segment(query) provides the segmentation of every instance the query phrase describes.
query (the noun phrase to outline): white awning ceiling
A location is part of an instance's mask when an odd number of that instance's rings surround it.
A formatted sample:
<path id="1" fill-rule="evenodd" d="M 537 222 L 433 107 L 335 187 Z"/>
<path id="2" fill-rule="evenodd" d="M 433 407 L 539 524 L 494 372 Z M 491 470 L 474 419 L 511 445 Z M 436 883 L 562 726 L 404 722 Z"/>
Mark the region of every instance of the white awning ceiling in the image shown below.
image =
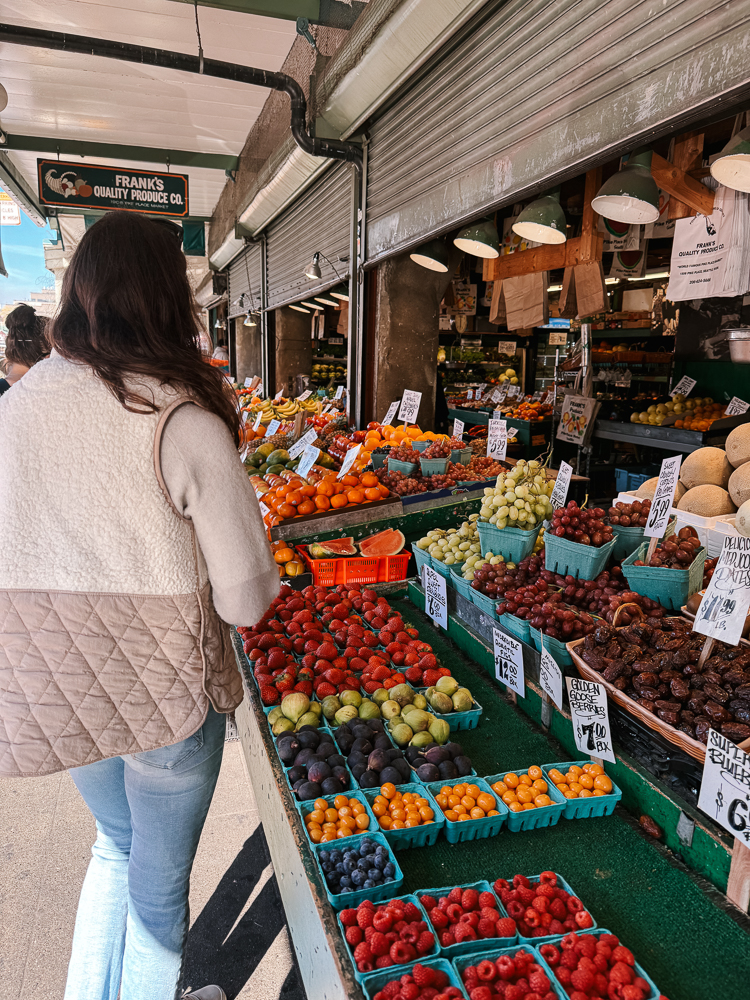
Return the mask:
<path id="1" fill-rule="evenodd" d="M 73 53 L 0 43 L 0 82 L 8 92 L 8 105 L 1 117 L 2 127 L 9 134 L 235 155 L 239 153 L 269 94 L 266 89 L 161 68 Z M 90 36 L 195 54 L 198 50 L 194 8 L 188 4 L 162 0 L 3 0 L 2 20 L 15 25 Z M 198 8 L 204 56 L 275 71 L 280 69 L 295 37 L 295 24 L 289 21 L 207 7 Z M 223 171 L 175 165 L 171 168 L 190 177 L 190 216 L 210 216 L 226 180 Z M 34 192 L 36 188 L 36 158 L 54 154 L 14 151 L 9 154 Z M 83 158 L 64 153 L 65 160 L 158 169 L 164 165 L 163 159 L 149 162 L 99 156 Z"/>

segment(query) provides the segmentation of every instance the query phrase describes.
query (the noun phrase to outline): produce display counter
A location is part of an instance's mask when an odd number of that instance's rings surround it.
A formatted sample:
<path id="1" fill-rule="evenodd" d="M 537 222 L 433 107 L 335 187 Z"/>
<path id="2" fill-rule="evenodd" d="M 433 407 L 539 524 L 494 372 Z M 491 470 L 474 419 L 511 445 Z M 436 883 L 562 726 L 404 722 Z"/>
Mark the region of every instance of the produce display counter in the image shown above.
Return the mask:
<path id="1" fill-rule="evenodd" d="M 596 420 L 594 427 L 593 436 L 600 439 L 643 445 L 673 452 L 691 453 L 704 446 L 722 447 L 730 431 L 735 427 L 747 422 L 750 418 L 747 414 L 715 420 L 710 429 L 704 432 L 683 429 L 672 426 L 658 426 L 606 420 Z"/>
<path id="2" fill-rule="evenodd" d="M 418 890 L 553 869 L 573 887 L 598 924 L 620 936 L 669 1000 L 705 1000 L 706 996 L 744 997 L 750 977 L 750 949 L 746 948 L 750 922 L 694 871 L 724 888 L 729 865 L 729 838 L 700 813 L 674 798 L 618 748 L 618 762 L 606 768 L 623 792 L 622 806 L 610 817 L 560 821 L 556 826 L 513 833 L 503 829 L 497 837 L 451 845 L 442 835 L 434 846 L 398 851 L 397 859 L 406 879 L 399 895 Z M 254 684 L 248 678 L 245 701 L 237 713 L 238 727 L 308 1000 L 362 999 L 364 993 L 356 980 L 277 755 Z M 573 745 L 570 717 L 554 710 L 548 732 L 540 725 L 542 701 L 538 683 L 538 655 L 529 647 L 525 650 L 526 696 L 515 704 L 495 680 L 488 619 L 463 620 L 456 611 L 470 613 L 451 596 L 448 635 L 433 626 L 420 609 L 425 596 L 416 582 L 408 584 L 408 600 L 401 590 L 388 598 L 430 644 L 460 683 L 468 685 L 485 710 L 478 728 L 457 734 L 480 776 L 581 757 Z M 644 835 L 631 815 L 646 812 L 663 828 L 666 847 Z M 690 842 L 679 840 L 675 830 L 682 814 L 681 830 L 692 826 Z M 240 665 L 248 665 L 235 635 L 235 647 Z M 677 853 L 695 870 L 684 868 Z"/>

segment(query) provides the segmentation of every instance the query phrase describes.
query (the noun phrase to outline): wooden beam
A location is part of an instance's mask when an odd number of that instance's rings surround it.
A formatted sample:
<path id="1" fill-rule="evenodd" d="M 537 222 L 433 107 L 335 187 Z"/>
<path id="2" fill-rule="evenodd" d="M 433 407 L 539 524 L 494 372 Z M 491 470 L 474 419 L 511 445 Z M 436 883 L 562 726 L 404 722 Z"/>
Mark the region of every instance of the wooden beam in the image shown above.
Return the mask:
<path id="1" fill-rule="evenodd" d="M 483 272 L 486 280 L 496 280 L 549 270 L 574 266 L 581 264 L 581 238 L 569 239 L 565 244 L 548 245 L 516 252 L 485 261 Z M 594 260 L 601 260 L 603 251 L 603 237 L 597 236 Z"/>
<path id="2" fill-rule="evenodd" d="M 587 172 L 585 179 L 584 205 L 583 210 L 581 233 L 580 262 L 584 263 L 596 260 L 598 215 L 593 209 L 591 204 L 601 186 L 601 166 Z"/>
<path id="3" fill-rule="evenodd" d="M 714 192 L 690 176 L 683 170 L 654 152 L 652 156 L 651 169 L 652 176 L 660 188 L 703 215 L 709 215 L 713 212 L 714 198 Z"/>
<path id="4" fill-rule="evenodd" d="M 673 158 L 674 165 L 684 171 L 689 172 L 701 167 L 704 142 L 704 133 L 689 132 L 675 139 Z M 688 204 L 672 196 L 669 203 L 668 212 L 668 219 L 687 218 L 695 213 Z"/>

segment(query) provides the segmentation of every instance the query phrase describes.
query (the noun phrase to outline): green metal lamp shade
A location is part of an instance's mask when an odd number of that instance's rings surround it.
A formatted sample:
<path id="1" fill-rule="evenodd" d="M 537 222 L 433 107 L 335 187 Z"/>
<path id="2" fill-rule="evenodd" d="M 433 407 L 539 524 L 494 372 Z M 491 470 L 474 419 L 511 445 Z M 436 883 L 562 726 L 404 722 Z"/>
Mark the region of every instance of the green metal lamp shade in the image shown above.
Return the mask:
<path id="1" fill-rule="evenodd" d="M 658 187 L 650 172 L 652 152 L 648 151 L 631 155 L 623 168 L 605 182 L 592 202 L 593 209 L 605 218 L 629 224 L 646 224 L 654 222 L 659 218 L 659 200 Z"/>
<path id="2" fill-rule="evenodd" d="M 484 219 L 465 227 L 454 240 L 454 244 L 463 251 L 478 257 L 490 259 L 498 257 L 500 253 L 498 234 L 496 227 L 493 221 L 489 219 Z"/>
<path id="3" fill-rule="evenodd" d="M 411 260 L 424 267 L 431 270 L 444 273 L 448 271 L 448 266 L 449 254 L 446 246 L 441 240 L 433 240 L 415 249 L 410 255 Z"/>
<path id="4" fill-rule="evenodd" d="M 310 310 L 301 306 L 294 304 L 290 304 L 289 308 L 295 311 L 306 314 L 310 315 Z"/>
<path id="5" fill-rule="evenodd" d="M 319 296 L 314 296 L 314 301 L 326 305 L 333 306 L 337 306 L 338 302 L 334 299 L 323 295 Z"/>
<path id="6" fill-rule="evenodd" d="M 340 285 L 330 291 L 330 295 L 334 298 L 343 301 L 349 301 L 349 292 L 348 288 L 344 285 Z"/>
<path id="7" fill-rule="evenodd" d="M 732 137 L 718 156 L 710 166 L 711 175 L 720 183 L 729 188 L 744 192 L 750 192 L 750 127 L 742 130 Z"/>
<path id="8" fill-rule="evenodd" d="M 561 244 L 567 241 L 567 225 L 564 213 L 558 199 L 551 195 L 546 195 L 530 203 L 520 214 L 512 226 L 513 232 L 523 239 L 545 244 Z"/>

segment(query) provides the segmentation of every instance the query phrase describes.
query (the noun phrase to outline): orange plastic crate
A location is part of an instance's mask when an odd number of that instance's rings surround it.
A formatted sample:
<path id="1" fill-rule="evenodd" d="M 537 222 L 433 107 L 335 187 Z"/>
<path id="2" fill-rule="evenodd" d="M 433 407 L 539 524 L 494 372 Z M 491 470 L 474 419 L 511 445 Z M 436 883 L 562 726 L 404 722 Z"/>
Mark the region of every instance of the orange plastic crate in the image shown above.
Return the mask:
<path id="1" fill-rule="evenodd" d="M 406 579 L 409 557 L 409 552 L 387 557 L 373 558 L 357 556 L 322 559 L 314 559 L 310 557 L 306 546 L 296 545 L 312 574 L 315 585 L 331 587 L 340 584 L 370 584 L 380 582 L 391 582 Z"/>

